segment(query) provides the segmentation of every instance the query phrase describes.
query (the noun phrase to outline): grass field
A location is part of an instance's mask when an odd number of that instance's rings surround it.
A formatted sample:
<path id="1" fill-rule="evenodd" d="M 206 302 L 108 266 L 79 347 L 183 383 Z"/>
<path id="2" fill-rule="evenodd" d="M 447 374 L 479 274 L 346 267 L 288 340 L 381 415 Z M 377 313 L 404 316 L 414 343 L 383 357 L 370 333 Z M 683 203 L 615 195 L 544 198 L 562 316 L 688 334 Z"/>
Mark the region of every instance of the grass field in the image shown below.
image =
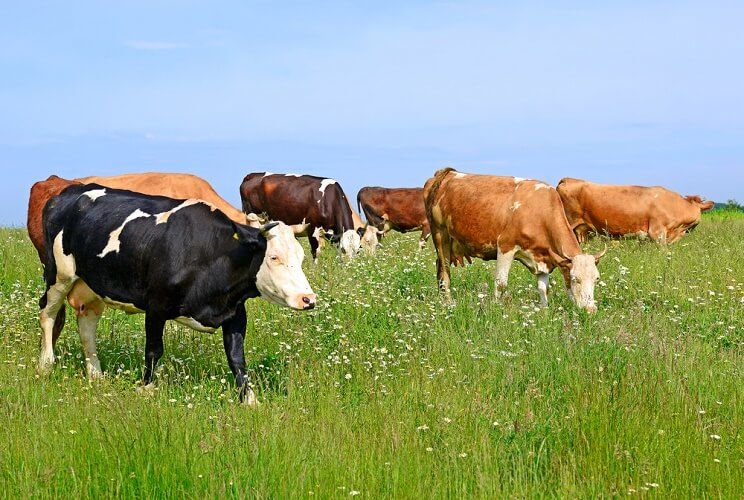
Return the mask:
<path id="1" fill-rule="evenodd" d="M 154 393 L 137 392 L 143 364 L 144 317 L 108 310 L 99 328 L 99 350 L 107 380 L 90 384 L 84 376 L 84 362 L 72 315 L 57 349 L 59 360 L 48 378 L 35 374 L 40 334 L 37 303 L 42 291 L 40 266 L 23 230 L 0 230 L 0 496 L 7 497 L 319 497 L 594 497 L 629 496 L 742 498 L 744 489 L 744 218 L 708 216 L 697 230 L 676 245 L 665 247 L 633 241 L 613 242 L 601 265 L 597 315 L 588 316 L 572 307 L 555 272 L 548 310 L 538 310 L 535 281 L 521 265 L 514 265 L 506 303 L 492 301 L 494 262 L 453 270 L 454 305 L 443 304 L 436 291 L 433 248 L 417 253 L 417 235 L 392 236 L 378 255 L 343 265 L 328 251 L 316 267 L 307 259 L 307 274 L 321 302 L 313 313 L 293 313 L 256 300 L 248 303 L 249 327 L 246 347 L 262 406 L 256 410 L 237 405 L 219 334 L 212 336 L 170 325 Z M 595 251 L 605 243 L 595 239 L 588 246 Z"/>

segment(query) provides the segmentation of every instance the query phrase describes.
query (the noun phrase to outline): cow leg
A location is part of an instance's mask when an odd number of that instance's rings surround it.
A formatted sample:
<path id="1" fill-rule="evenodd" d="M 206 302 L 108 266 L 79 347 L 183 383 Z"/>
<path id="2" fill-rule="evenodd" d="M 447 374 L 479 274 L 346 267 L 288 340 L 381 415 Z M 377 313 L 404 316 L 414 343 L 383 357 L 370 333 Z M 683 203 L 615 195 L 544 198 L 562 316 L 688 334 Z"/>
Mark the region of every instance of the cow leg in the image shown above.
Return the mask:
<path id="1" fill-rule="evenodd" d="M 40 373 L 48 373 L 54 363 L 55 359 L 53 347 L 54 328 L 58 321 L 58 316 L 61 309 L 65 306 L 64 302 L 67 295 L 72 288 L 75 280 L 71 278 L 69 279 L 55 282 L 47 291 L 40 301 L 41 310 L 40 315 L 40 322 L 43 334 L 41 350 L 38 367 Z"/>
<path id="2" fill-rule="evenodd" d="M 431 232 L 428 226 L 424 226 L 422 229 L 422 233 L 419 242 L 419 250 L 423 250 L 425 248 L 426 242 L 429 237 L 431 234 Z"/>
<path id="3" fill-rule="evenodd" d="M 537 285 L 540 298 L 540 303 L 541 307 L 548 307 L 548 300 L 547 295 L 549 284 L 549 273 L 539 273 L 537 276 Z"/>
<path id="4" fill-rule="evenodd" d="M 247 380 L 246 371 L 246 366 L 244 350 L 244 341 L 247 322 L 245 308 L 244 304 L 240 304 L 234 317 L 222 324 L 223 336 L 223 343 L 229 366 L 235 378 L 236 384 L 240 392 L 240 401 L 244 402 L 250 406 L 258 406 L 258 401 L 255 394 Z"/>
<path id="5" fill-rule="evenodd" d="M 145 318 L 146 339 L 145 354 L 145 368 L 143 376 L 143 385 L 147 386 L 152 383 L 153 373 L 157 363 L 162 356 L 164 351 L 163 342 L 163 330 L 165 325 L 165 321 L 154 314 L 148 313 Z"/>
<path id="6" fill-rule="evenodd" d="M 77 315 L 79 335 L 85 356 L 87 372 L 90 379 L 102 378 L 103 374 L 97 352 L 96 339 L 95 335 L 102 311 L 93 309 L 87 309 Z"/>
<path id="7" fill-rule="evenodd" d="M 309 236 L 309 242 L 311 253 L 313 259 L 316 264 L 318 263 L 318 249 L 320 244 L 319 240 L 315 237 L 313 236 Z"/>
<path id="8" fill-rule="evenodd" d="M 494 293 L 497 300 L 502 299 L 506 294 L 510 269 L 514 260 L 514 256 L 517 250 L 512 250 L 508 252 L 499 252 L 496 261 L 496 270 L 495 289 Z"/>
<path id="9" fill-rule="evenodd" d="M 61 334 L 65 324 L 66 314 L 66 307 L 62 306 L 59 310 L 57 314 L 53 328 L 52 339 L 52 347 L 56 346 L 57 341 Z"/>
<path id="10" fill-rule="evenodd" d="M 667 244 L 667 233 L 666 229 L 662 226 L 657 226 L 649 225 L 649 237 L 654 241 L 660 244 Z"/>
<path id="11" fill-rule="evenodd" d="M 451 266 L 450 254 L 451 250 L 450 245 L 450 239 L 446 237 L 439 231 L 433 233 L 434 244 L 437 251 L 437 278 L 440 291 L 444 294 L 447 300 L 451 300 L 450 281 L 450 264 Z"/>

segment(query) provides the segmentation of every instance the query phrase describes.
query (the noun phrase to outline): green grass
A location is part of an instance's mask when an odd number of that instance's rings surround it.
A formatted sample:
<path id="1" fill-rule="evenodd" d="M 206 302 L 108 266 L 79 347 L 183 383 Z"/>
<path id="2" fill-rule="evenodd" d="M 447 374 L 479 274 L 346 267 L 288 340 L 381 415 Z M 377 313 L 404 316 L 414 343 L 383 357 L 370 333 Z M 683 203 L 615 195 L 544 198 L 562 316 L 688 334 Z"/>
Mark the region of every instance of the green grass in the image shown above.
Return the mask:
<path id="1" fill-rule="evenodd" d="M 603 497 L 637 495 L 665 498 L 740 498 L 744 489 L 743 395 L 744 389 L 744 219 L 707 217 L 691 235 L 669 248 L 635 241 L 613 242 L 600 267 L 599 312 L 592 317 L 576 310 L 568 300 L 557 273 L 551 278 L 551 306 L 538 311 L 535 281 L 520 264 L 512 269 L 510 298 L 503 305 L 490 299 L 494 264 L 481 262 L 453 272 L 454 306 L 443 304 L 436 292 L 433 249 L 417 252 L 417 235 L 388 237 L 378 256 L 343 265 L 328 251 L 317 267 L 306 262 L 307 273 L 322 303 L 307 315 L 283 310 L 257 300 L 248 303 L 249 327 L 246 351 L 263 405 L 255 410 L 238 405 L 219 337 L 169 326 L 154 394 L 137 392 L 143 361 L 143 318 L 108 310 L 99 328 L 99 351 L 108 379 L 92 384 L 84 378 L 84 361 L 72 318 L 57 348 L 59 359 L 51 376 L 39 378 L 35 371 L 40 335 L 37 317 L 42 281 L 35 253 L 22 230 L 0 230 L 0 476 L 0 497 L 39 497 L 350 497 L 358 493 L 363 497 Z M 591 249 L 601 248 L 603 241 L 591 241 Z"/>

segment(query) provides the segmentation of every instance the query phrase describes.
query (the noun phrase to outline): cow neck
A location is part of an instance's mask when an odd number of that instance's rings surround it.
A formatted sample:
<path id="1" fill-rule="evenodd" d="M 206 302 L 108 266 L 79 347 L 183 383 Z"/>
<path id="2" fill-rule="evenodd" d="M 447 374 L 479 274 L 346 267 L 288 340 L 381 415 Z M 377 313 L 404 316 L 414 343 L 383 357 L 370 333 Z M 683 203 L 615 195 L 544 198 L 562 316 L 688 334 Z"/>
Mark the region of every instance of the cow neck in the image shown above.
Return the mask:
<path id="1" fill-rule="evenodd" d="M 564 214 L 561 223 L 556 224 L 552 235 L 553 243 L 550 250 L 550 256 L 556 266 L 561 266 L 561 264 L 572 260 L 575 256 L 583 253 L 576 237 L 569 225 Z"/>

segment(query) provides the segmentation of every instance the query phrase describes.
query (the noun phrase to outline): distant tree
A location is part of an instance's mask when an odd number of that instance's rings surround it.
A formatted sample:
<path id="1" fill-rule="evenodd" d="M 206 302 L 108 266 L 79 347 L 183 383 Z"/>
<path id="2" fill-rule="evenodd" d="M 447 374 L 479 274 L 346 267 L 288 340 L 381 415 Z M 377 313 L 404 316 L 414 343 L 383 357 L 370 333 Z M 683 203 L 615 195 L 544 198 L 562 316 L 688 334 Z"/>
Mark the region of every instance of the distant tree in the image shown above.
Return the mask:
<path id="1" fill-rule="evenodd" d="M 724 207 L 724 209 L 728 210 L 737 211 L 744 211 L 744 206 L 743 206 L 735 200 L 733 199 L 729 199 Z"/>

